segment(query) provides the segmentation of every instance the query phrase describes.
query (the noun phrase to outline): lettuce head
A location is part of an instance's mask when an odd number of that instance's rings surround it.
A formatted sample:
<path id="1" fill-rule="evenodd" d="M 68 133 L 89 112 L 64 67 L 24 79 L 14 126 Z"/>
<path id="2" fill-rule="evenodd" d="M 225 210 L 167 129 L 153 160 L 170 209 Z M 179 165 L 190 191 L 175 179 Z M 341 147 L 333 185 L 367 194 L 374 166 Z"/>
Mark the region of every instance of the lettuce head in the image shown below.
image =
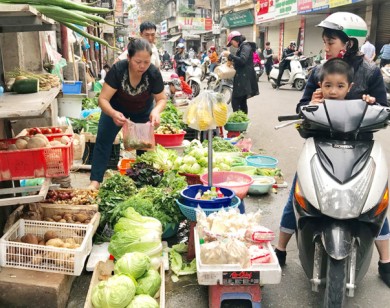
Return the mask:
<path id="1" fill-rule="evenodd" d="M 131 276 L 136 279 L 140 278 L 142 276 L 149 270 L 151 262 L 150 258 L 146 254 L 139 252 L 133 252 L 131 253 L 127 253 L 120 258 L 116 263 L 114 269 L 114 274 L 123 274 Z"/>
<path id="2" fill-rule="evenodd" d="M 127 308 L 159 308 L 159 305 L 157 301 L 149 295 L 142 294 L 140 295 L 136 295 L 129 305 L 128 304 Z"/>

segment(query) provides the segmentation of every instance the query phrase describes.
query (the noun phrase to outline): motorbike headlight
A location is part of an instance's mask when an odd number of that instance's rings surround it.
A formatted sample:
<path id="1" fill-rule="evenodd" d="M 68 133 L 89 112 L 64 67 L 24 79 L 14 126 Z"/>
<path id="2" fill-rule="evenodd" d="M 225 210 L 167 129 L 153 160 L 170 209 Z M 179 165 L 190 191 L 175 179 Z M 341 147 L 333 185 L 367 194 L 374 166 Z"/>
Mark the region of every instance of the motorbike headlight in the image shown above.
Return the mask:
<path id="1" fill-rule="evenodd" d="M 375 163 L 371 157 L 361 172 L 347 183 L 341 184 L 338 183 L 323 169 L 317 155 L 311 160 L 311 166 L 317 198 L 322 212 L 324 214 L 331 217 L 341 219 L 350 219 L 358 217 L 360 214 L 367 198 L 375 172 Z"/>

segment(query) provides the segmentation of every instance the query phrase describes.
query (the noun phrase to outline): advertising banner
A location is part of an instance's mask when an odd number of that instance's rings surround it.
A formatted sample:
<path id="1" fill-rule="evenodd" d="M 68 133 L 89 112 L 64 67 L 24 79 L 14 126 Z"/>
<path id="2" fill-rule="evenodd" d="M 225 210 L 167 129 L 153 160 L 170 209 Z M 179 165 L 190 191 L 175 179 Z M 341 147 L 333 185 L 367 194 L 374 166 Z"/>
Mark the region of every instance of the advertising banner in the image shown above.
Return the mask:
<path id="1" fill-rule="evenodd" d="M 318 11 L 329 8 L 329 0 L 298 0 L 297 3 L 298 14 L 308 13 L 316 11 Z"/>
<path id="2" fill-rule="evenodd" d="M 176 22 L 179 27 L 179 29 L 184 30 L 194 30 L 198 31 L 211 30 L 212 28 L 212 22 L 211 18 L 207 18 L 189 17 L 176 17 Z M 207 24 L 207 28 L 206 30 L 206 26 Z"/>
<path id="3" fill-rule="evenodd" d="M 352 2 L 352 0 L 329 0 L 329 7 L 332 8 L 348 4 L 351 4 Z"/>
<path id="4" fill-rule="evenodd" d="M 276 0 L 275 2 L 276 14 L 275 19 L 277 19 L 289 17 L 297 15 L 297 0 Z"/>
<path id="5" fill-rule="evenodd" d="M 256 16 L 256 24 L 259 24 L 263 22 L 289 17 L 297 15 L 297 0 L 258 0 L 255 6 Z"/>
<path id="6" fill-rule="evenodd" d="M 161 22 L 160 25 L 160 35 L 162 36 L 166 36 L 168 33 L 168 29 L 167 20 L 165 20 Z"/>

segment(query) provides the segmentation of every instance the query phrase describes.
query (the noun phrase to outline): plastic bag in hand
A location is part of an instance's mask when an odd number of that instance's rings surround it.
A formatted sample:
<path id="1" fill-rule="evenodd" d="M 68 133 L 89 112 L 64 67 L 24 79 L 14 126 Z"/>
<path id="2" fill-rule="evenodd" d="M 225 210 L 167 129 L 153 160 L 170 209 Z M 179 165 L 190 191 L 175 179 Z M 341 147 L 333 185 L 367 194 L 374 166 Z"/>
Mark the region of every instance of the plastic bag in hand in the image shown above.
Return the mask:
<path id="1" fill-rule="evenodd" d="M 125 150 L 149 150 L 154 149 L 155 145 L 154 134 L 154 130 L 153 126 L 150 122 L 144 123 L 135 123 L 129 120 L 127 120 L 122 128 L 123 134 L 123 138 L 124 146 Z"/>

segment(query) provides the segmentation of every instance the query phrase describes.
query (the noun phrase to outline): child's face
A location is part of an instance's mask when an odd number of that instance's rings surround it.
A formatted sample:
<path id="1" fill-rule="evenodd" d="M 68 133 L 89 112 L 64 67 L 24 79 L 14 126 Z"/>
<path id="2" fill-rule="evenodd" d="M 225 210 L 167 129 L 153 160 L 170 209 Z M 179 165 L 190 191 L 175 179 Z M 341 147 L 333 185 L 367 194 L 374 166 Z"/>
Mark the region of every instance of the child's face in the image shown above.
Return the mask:
<path id="1" fill-rule="evenodd" d="M 333 99 L 340 100 L 345 99 L 345 98 L 347 94 L 350 90 L 353 84 L 353 83 L 349 84 L 348 81 L 347 76 L 342 74 L 329 74 L 325 76 L 324 75 L 324 80 L 319 85 L 321 88 L 322 94 L 324 99 Z"/>

